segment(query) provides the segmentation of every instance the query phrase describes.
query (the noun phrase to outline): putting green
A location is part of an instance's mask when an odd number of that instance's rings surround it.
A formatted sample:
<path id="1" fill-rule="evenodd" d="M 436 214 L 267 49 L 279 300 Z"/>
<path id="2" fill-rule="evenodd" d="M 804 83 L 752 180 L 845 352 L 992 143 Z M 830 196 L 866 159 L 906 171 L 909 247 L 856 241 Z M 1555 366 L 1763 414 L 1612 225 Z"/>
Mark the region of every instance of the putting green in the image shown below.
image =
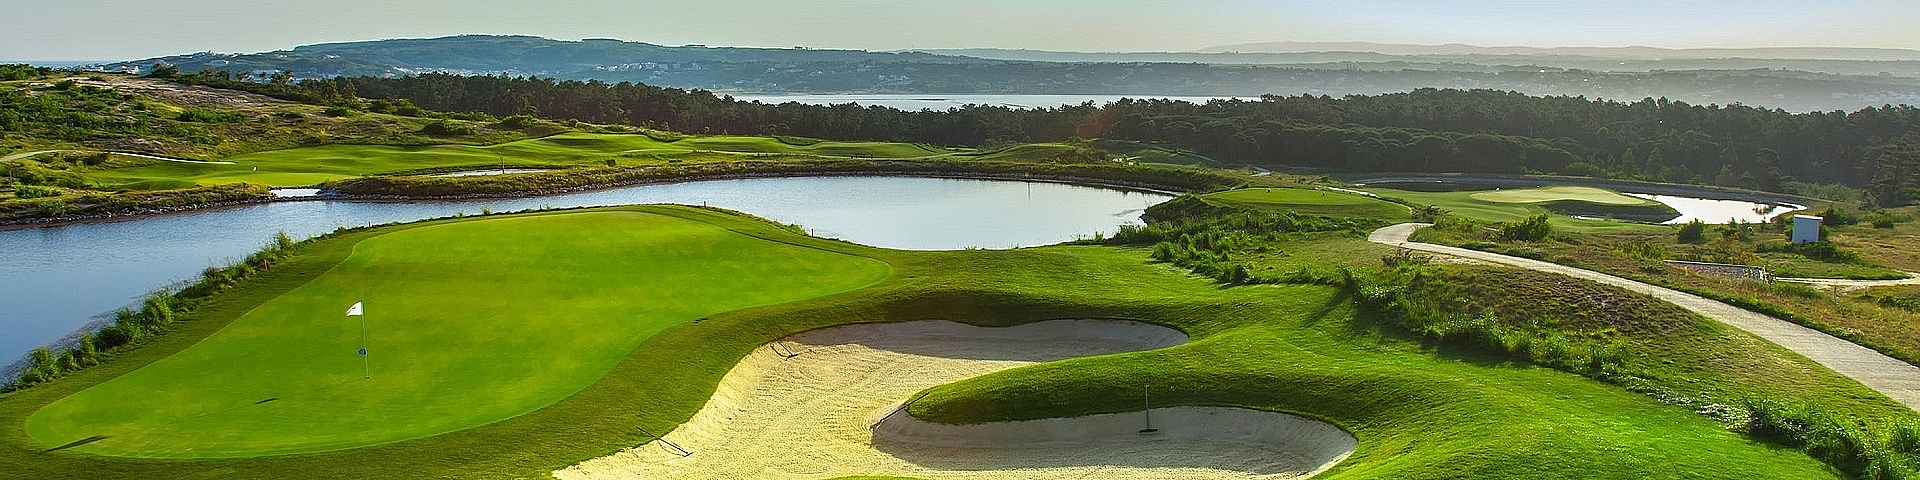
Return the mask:
<path id="1" fill-rule="evenodd" d="M 1366 196 L 1336 191 L 1289 188 L 1248 188 L 1201 195 L 1201 199 L 1211 204 L 1246 208 L 1287 210 L 1302 214 L 1363 217 L 1402 220 L 1408 218 L 1409 209 L 1405 206 Z"/>
<path id="2" fill-rule="evenodd" d="M 345 261 L 306 284 L 255 309 L 192 348 L 49 405 L 26 420 L 28 435 L 50 446 L 94 439 L 71 450 L 98 454 L 147 457 L 235 457 L 324 451 L 428 436 L 494 422 L 541 408 L 591 385 L 648 338 L 669 327 L 720 312 L 822 296 L 880 282 L 892 271 L 881 261 L 760 239 L 707 223 L 635 210 L 478 219 L 405 229 L 362 241 Z M 361 319 L 343 316 L 348 305 L 364 300 L 371 378 L 363 378 Z"/>
<path id="3" fill-rule="evenodd" d="M 1633 197 L 1600 188 L 1573 186 L 1553 186 L 1549 187 L 1520 189 L 1507 189 L 1470 193 L 1471 198 L 1492 202 L 1505 203 L 1537 203 L 1559 201 L 1577 201 L 1611 205 L 1650 205 L 1659 203 L 1652 200 Z"/>

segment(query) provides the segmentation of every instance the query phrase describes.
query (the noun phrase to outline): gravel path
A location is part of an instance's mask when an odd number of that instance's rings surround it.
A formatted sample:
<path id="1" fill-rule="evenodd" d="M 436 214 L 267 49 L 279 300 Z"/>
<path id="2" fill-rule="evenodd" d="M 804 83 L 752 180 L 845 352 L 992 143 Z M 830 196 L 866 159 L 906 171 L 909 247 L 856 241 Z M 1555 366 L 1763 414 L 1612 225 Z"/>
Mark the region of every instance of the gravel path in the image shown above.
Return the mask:
<path id="1" fill-rule="evenodd" d="M 1589 280 L 1651 295 L 1707 317 L 1751 333 L 1806 357 L 1912 408 L 1920 411 L 1920 368 L 1858 345 L 1803 326 L 1695 295 L 1602 273 L 1541 261 L 1461 248 L 1407 241 L 1414 231 L 1430 224 L 1404 223 L 1378 229 L 1369 235 L 1370 241 L 1419 251 L 1449 255 L 1544 272 L 1555 273 Z"/>
<path id="2" fill-rule="evenodd" d="M 1149 436 L 1138 433 L 1144 420 L 1140 412 L 973 425 L 933 425 L 896 410 L 916 392 L 932 386 L 1038 362 L 1166 347 L 1184 343 L 1187 337 L 1174 329 L 1136 322 L 1109 320 L 1055 320 L 1004 328 L 982 328 L 942 320 L 843 326 L 804 332 L 755 350 L 728 372 L 707 404 L 694 417 L 656 441 L 554 472 L 560 479 L 818 479 L 852 475 L 889 475 L 936 479 L 1272 479 L 1304 477 L 1339 462 L 1354 450 L 1356 439 L 1331 425 L 1286 414 L 1222 407 L 1154 408 L 1153 426 L 1162 430 Z"/>

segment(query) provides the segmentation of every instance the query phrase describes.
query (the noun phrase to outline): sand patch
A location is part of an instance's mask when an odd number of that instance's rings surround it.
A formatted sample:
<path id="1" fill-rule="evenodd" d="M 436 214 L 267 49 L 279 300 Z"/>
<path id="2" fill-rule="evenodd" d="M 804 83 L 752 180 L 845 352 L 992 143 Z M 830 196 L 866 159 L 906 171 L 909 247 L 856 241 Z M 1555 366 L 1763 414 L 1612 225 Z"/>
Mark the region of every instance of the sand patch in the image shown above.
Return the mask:
<path id="1" fill-rule="evenodd" d="M 725 376 L 712 399 L 690 421 L 665 436 L 666 440 L 694 453 L 686 456 L 660 440 L 554 472 L 562 479 L 709 478 L 828 478 L 851 475 L 893 475 L 940 479 L 1067 478 L 1289 478 L 1307 475 L 1338 462 L 1354 449 L 1354 438 L 1330 425 L 1290 415 L 1233 408 L 1201 407 L 1156 408 L 1153 412 L 1157 434 L 1139 435 L 1144 419 L 1140 412 L 1057 419 L 958 426 L 927 423 L 893 410 L 924 388 L 1004 369 L 1059 359 L 1161 348 L 1185 343 L 1186 336 L 1175 330 L 1137 322 L 1102 320 L 1057 320 L 1006 328 L 985 328 L 944 321 L 842 326 L 801 333 L 755 350 Z"/>

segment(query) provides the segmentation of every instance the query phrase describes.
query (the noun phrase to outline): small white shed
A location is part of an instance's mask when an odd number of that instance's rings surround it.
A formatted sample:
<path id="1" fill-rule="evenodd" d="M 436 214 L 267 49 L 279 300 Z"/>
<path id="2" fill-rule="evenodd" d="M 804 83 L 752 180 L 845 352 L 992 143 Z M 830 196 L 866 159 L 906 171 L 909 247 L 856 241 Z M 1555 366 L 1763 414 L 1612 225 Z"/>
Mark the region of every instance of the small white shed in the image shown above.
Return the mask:
<path id="1" fill-rule="evenodd" d="M 1792 241 L 1796 244 L 1814 243 L 1820 240 L 1820 230 L 1824 217 L 1804 215 L 1795 215 L 1792 232 Z"/>

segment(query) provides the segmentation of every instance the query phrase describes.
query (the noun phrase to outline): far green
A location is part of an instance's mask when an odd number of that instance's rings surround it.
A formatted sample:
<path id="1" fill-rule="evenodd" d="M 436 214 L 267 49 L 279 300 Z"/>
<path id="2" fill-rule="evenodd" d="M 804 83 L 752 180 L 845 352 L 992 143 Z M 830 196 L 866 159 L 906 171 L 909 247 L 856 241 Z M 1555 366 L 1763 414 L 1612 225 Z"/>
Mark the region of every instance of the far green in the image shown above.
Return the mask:
<path id="1" fill-rule="evenodd" d="M 881 261 L 760 239 L 707 223 L 642 212 L 617 211 L 489 218 L 402 230 L 359 242 L 350 257 L 312 281 L 253 310 L 198 345 L 149 366 L 53 403 L 26 420 L 28 435 L 51 446 L 97 438 L 72 450 L 97 454 L 151 457 L 233 457 L 326 451 L 434 435 L 506 419 L 559 401 L 590 385 L 656 332 L 716 313 L 831 294 L 883 281 L 891 269 Z M 346 317 L 348 305 L 364 301 L 365 317 Z M 363 319 L 366 357 L 362 359 Z"/>
<path id="2" fill-rule="evenodd" d="M 1380 188 L 1363 188 L 1362 190 L 1384 197 L 1396 198 L 1413 204 L 1438 206 L 1448 214 L 1482 221 L 1515 222 L 1537 214 L 1553 213 L 1547 206 L 1556 204 L 1578 206 L 1605 211 L 1622 210 L 1651 213 L 1670 211 L 1670 207 L 1651 200 L 1639 199 L 1608 190 L 1588 187 L 1558 186 L 1534 189 L 1515 189 L 1439 192 L 1425 192 Z M 1569 231 L 1592 232 L 1657 229 L 1666 227 L 1644 223 L 1579 218 L 1563 215 L 1550 215 L 1550 222 L 1556 228 Z"/>

